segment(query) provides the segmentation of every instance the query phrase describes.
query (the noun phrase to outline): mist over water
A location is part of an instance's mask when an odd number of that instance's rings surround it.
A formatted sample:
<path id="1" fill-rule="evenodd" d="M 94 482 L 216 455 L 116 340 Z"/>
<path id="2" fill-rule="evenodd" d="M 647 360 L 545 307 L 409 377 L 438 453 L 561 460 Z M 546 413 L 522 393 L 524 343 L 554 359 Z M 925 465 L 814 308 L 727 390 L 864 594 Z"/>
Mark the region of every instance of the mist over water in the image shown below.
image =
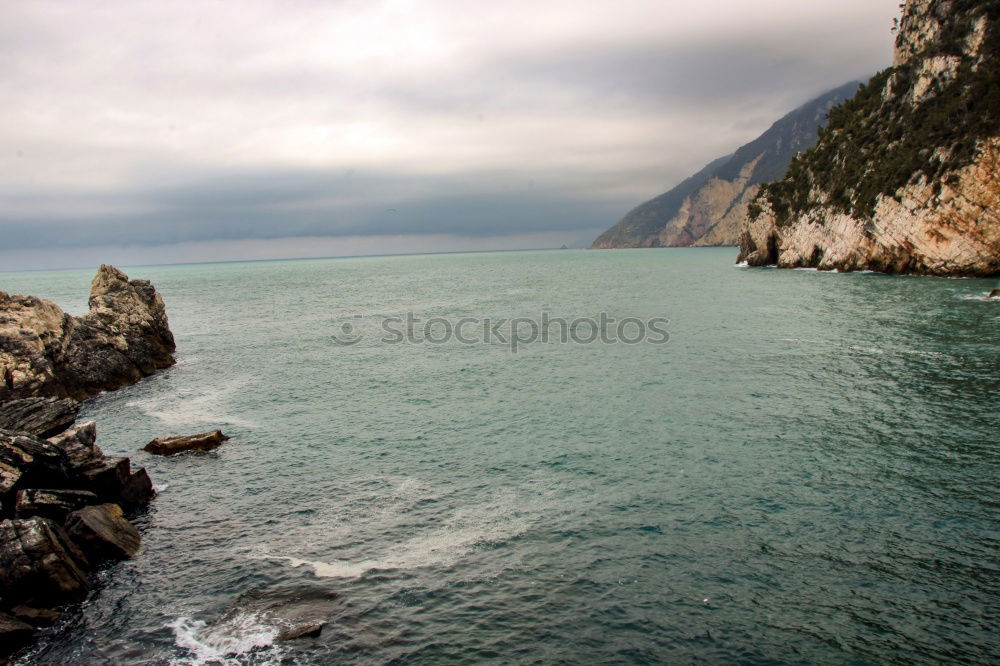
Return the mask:
<path id="1" fill-rule="evenodd" d="M 162 492 L 139 523 L 145 546 L 136 558 L 105 570 L 91 600 L 62 620 L 22 663 L 217 664 L 557 662 L 672 663 L 992 663 L 1000 652 L 1000 495 L 996 397 L 1000 388 L 1000 302 L 982 298 L 996 282 L 733 267 L 732 249 L 520 252 L 127 268 L 130 277 L 151 279 L 165 299 L 178 346 L 178 365 L 131 387 L 89 401 L 81 418 L 97 420 L 100 447 L 146 466 Z M 669 318 L 669 344 L 528 344 L 512 354 L 507 344 L 384 344 L 379 321 L 408 312 L 427 318 L 597 317 Z M 275 644 L 275 627 L 253 613 L 219 617 L 249 589 L 299 587 L 337 592 L 336 608 L 319 638 Z M 50 298 L 72 313 L 84 311 L 92 270 L 0 274 L 0 289 Z M 219 428 L 234 438 L 214 453 L 158 458 L 138 450 L 153 437 Z M 360 343 L 339 347 L 332 336 L 343 321 L 357 322 Z"/>

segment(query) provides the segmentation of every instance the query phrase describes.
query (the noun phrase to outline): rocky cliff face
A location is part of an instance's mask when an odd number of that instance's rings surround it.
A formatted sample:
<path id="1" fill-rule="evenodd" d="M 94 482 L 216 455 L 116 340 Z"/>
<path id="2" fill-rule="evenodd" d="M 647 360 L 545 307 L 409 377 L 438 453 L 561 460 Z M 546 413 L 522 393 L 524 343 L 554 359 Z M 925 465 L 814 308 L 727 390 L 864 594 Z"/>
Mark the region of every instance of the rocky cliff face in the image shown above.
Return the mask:
<path id="1" fill-rule="evenodd" d="M 9 295 L 0 291 L 0 403 L 16 399 L 42 396 L 81 399 L 99 392 L 131 384 L 159 369 L 172 365 L 175 346 L 162 299 L 153 286 L 146 280 L 129 280 L 126 275 L 114 267 L 102 265 L 92 283 L 89 314 L 74 318 L 49 301 L 28 296 Z"/>
<path id="2" fill-rule="evenodd" d="M 145 469 L 133 469 L 128 458 L 106 456 L 96 444 L 96 425 L 92 422 L 73 427 L 80 406 L 78 400 L 103 390 L 122 387 L 173 363 L 174 343 L 161 297 L 147 280 L 131 280 L 116 268 L 101 265 L 92 283 L 87 316 L 71 317 L 50 301 L 0 292 L 0 662 L 31 639 L 37 629 L 55 623 L 63 605 L 85 599 L 91 587 L 90 572 L 106 560 L 131 558 L 141 546 L 140 534 L 125 516 L 148 504 L 156 493 Z"/>
<path id="3" fill-rule="evenodd" d="M 106 560 L 125 559 L 134 556 L 142 543 L 138 532 L 125 517 L 125 511 L 138 511 L 156 495 L 145 469 L 132 469 L 129 459 L 106 457 L 97 445 L 95 424 L 90 421 L 46 440 L 27 434 L 0 429 L 0 661 L 31 639 L 35 629 L 56 622 L 64 605 L 84 600 L 92 587 L 89 573 Z"/>
<path id="4" fill-rule="evenodd" d="M 751 207 L 740 233 L 740 260 L 755 265 L 947 275 L 988 276 L 1000 274 L 1000 30 L 1000 3 L 995 0 L 912 0 L 905 5 L 892 68 L 877 75 L 850 100 L 832 112 L 816 146 L 793 160 L 784 179 L 765 185 Z"/>
<path id="5" fill-rule="evenodd" d="M 781 176 L 794 156 L 813 145 L 817 139 L 817 130 L 825 121 L 829 110 L 855 93 L 859 84 L 851 83 L 829 92 L 795 110 L 778 121 L 765 133 L 733 154 L 717 160 L 672 190 L 637 207 L 595 241 L 591 248 L 670 247 L 736 245 L 741 224 L 760 184 Z"/>

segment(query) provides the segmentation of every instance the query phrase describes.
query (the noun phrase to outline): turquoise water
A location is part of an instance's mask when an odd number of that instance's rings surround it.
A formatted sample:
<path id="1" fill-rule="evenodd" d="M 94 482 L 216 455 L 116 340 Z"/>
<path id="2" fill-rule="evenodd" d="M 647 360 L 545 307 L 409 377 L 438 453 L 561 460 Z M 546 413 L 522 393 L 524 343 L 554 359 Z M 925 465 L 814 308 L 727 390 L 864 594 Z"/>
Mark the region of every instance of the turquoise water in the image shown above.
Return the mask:
<path id="1" fill-rule="evenodd" d="M 1000 302 L 982 298 L 996 281 L 734 268 L 732 250 L 694 250 L 517 252 L 131 268 L 129 276 L 152 279 L 165 298 L 178 345 L 178 365 L 133 387 L 95 398 L 83 416 L 97 420 L 101 447 L 148 467 L 162 492 L 141 523 L 145 546 L 138 558 L 106 569 L 94 598 L 58 626 L 24 663 L 188 664 L 193 663 L 808 663 L 995 663 L 1000 656 L 1000 472 L 998 394 L 1000 387 Z M 410 312 L 425 318 L 598 317 L 668 318 L 668 344 L 534 343 L 512 352 L 502 343 L 389 344 L 380 340 L 381 321 Z M 254 619 L 213 630 L 210 623 L 247 589 L 319 586 L 339 593 L 337 607 L 320 638 L 272 645 L 270 627 Z M 84 311 L 91 271 L 0 274 L 0 289 L 49 297 L 76 314 Z M 157 458 L 138 451 L 151 437 L 222 427 L 234 439 L 212 454 Z M 345 322 L 361 340 L 350 347 L 335 344 Z"/>

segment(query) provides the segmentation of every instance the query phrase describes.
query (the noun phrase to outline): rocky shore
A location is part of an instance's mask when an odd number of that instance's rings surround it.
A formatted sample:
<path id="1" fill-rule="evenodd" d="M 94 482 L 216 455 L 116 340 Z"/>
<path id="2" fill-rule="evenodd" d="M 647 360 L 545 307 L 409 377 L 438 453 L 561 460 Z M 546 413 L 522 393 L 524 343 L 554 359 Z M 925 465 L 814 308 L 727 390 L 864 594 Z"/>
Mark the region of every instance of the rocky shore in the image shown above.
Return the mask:
<path id="1" fill-rule="evenodd" d="M 156 495 L 150 478 L 144 468 L 133 469 L 129 458 L 105 456 L 97 444 L 96 423 L 75 424 L 82 398 L 130 384 L 174 363 L 174 344 L 162 298 L 148 281 L 131 279 L 114 267 L 102 265 L 93 279 L 87 316 L 71 317 L 50 301 L 0 292 L 0 544 L 0 662 L 30 641 L 38 629 L 55 623 L 67 605 L 85 600 L 91 588 L 90 573 L 105 562 L 130 558 L 140 549 L 141 537 L 128 518 L 143 509 Z"/>

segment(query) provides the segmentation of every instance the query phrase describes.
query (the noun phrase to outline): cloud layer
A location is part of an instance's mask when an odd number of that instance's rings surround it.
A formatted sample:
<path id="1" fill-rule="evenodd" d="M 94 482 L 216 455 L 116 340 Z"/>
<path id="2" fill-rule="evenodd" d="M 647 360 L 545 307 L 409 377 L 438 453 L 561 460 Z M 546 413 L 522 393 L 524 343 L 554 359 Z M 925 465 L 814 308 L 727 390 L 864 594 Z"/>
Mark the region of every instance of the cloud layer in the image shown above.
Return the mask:
<path id="1" fill-rule="evenodd" d="M 608 226 L 630 207 L 758 135 L 776 118 L 818 94 L 890 64 L 890 20 L 897 12 L 897 0 L 803 1 L 792 2 L 615 0 L 482 3 L 454 1 L 256 1 L 148 3 L 118 0 L 73 2 L 7 2 L 0 35 L 5 65 L 0 85 L 0 260 L 19 250 L 125 244 L 138 246 L 277 238 L 442 235 L 479 239 L 548 232 L 573 234 Z"/>

